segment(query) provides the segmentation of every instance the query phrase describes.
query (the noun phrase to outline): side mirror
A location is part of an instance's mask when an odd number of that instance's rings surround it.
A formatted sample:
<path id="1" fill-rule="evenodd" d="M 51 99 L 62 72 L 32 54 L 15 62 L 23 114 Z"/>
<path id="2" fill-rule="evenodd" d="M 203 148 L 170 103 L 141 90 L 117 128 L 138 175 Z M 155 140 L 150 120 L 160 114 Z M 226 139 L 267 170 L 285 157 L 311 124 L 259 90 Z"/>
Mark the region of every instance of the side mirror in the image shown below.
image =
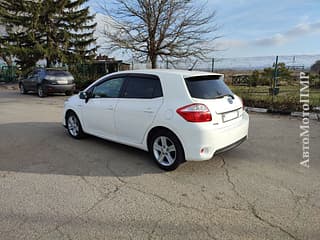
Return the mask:
<path id="1" fill-rule="evenodd" d="M 81 99 L 83 99 L 87 101 L 88 100 L 88 96 L 86 92 L 80 92 L 79 97 Z"/>

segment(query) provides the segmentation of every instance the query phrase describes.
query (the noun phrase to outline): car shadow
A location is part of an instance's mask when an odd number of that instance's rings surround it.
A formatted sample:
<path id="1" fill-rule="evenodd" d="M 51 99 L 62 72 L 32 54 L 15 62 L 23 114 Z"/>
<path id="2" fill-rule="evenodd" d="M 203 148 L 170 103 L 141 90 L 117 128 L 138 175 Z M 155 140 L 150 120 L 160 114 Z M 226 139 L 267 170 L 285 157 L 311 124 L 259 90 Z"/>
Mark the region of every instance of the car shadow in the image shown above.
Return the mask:
<path id="1" fill-rule="evenodd" d="M 47 93 L 47 95 L 43 98 L 52 97 L 56 97 L 60 96 L 60 97 L 62 96 L 67 98 L 72 96 L 73 95 L 67 96 L 66 94 L 62 93 Z M 31 96 L 39 98 L 38 94 L 36 93 L 38 92 L 29 92 L 25 94 L 22 95 L 24 96 Z M 21 95 L 23 94 L 19 93 Z"/>
<path id="2" fill-rule="evenodd" d="M 77 140 L 68 136 L 67 132 L 60 123 L 52 122 L 29 122 L 27 123 L 9 123 L 0 125 L 0 171 L 8 171 L 43 174 L 54 174 L 84 176 L 136 176 L 163 172 L 152 160 L 147 152 L 123 145 L 115 143 L 91 136 L 81 140 Z"/>
<path id="3" fill-rule="evenodd" d="M 18 91 L 20 90 L 12 90 L 10 91 L 0 91 L 0 96 L 1 98 L 18 100 L 25 99 L 41 99 L 43 100 L 53 98 L 62 99 L 66 99 L 70 97 L 71 96 L 67 96 L 63 93 L 51 93 L 47 96 L 43 98 L 39 98 L 36 92 L 29 92 L 26 94 L 22 94 Z"/>

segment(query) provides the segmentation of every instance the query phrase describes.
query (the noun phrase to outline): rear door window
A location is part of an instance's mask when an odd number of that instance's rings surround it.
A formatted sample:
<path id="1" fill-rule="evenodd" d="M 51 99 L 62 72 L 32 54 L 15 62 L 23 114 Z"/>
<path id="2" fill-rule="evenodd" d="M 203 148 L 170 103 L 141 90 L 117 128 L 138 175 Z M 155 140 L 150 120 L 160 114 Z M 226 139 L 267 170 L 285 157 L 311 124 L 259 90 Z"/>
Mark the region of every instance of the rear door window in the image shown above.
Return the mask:
<path id="1" fill-rule="evenodd" d="M 225 83 L 222 76 L 218 75 L 210 75 L 206 76 L 201 76 L 184 78 L 191 97 L 195 98 L 204 99 L 213 99 L 222 97 L 227 96 L 232 96 L 234 95 L 227 85 Z"/>
<path id="2" fill-rule="evenodd" d="M 127 78 L 127 82 L 123 97 L 128 98 L 143 98 L 148 99 L 160 97 L 162 96 L 162 92 L 160 80 L 155 77 L 155 78 L 151 77 L 137 76 L 130 76 L 128 77 Z"/>

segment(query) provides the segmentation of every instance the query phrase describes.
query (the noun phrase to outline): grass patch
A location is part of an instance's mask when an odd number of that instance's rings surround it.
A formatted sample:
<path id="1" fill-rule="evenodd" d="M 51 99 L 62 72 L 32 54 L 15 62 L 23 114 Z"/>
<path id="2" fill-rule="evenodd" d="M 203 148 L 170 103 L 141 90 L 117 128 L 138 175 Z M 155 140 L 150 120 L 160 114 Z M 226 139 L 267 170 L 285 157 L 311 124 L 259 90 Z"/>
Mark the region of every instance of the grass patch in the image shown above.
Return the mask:
<path id="1" fill-rule="evenodd" d="M 241 86 L 230 86 L 232 91 L 243 99 L 245 105 L 249 107 L 255 107 L 271 109 L 271 110 L 288 112 L 297 111 L 301 111 L 300 94 L 300 85 L 293 85 L 291 86 L 280 86 L 280 91 L 278 95 L 273 97 L 269 95 L 269 86 L 259 86 L 255 87 Z M 320 89 L 310 89 L 309 104 L 311 108 L 320 106 Z"/>

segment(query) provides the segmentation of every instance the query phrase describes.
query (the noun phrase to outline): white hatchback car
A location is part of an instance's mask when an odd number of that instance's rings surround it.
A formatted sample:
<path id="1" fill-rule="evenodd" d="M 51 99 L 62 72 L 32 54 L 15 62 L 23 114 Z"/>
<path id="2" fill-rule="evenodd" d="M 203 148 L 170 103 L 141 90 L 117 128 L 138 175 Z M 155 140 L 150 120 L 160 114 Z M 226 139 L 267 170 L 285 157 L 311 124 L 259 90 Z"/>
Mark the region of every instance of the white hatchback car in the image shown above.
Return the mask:
<path id="1" fill-rule="evenodd" d="M 85 133 L 145 150 L 150 152 L 156 163 L 164 170 L 173 170 L 186 160 L 206 160 L 211 159 L 213 155 L 230 149 L 237 146 L 248 138 L 249 115 L 243 110 L 242 100 L 233 93 L 224 82 L 224 76 L 220 74 L 203 72 L 175 70 L 136 70 L 109 74 L 99 79 L 78 95 L 71 97 L 65 102 L 63 123 L 71 136 L 77 139 L 83 137 Z"/>

